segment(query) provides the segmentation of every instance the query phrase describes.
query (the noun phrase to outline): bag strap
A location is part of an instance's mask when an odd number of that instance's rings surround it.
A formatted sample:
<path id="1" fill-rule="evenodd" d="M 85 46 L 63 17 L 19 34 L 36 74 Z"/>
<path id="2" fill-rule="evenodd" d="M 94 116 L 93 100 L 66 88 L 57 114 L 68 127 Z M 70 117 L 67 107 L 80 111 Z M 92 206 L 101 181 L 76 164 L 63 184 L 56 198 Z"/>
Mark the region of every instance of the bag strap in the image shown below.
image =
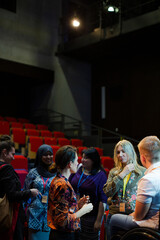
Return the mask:
<path id="1" fill-rule="evenodd" d="M 7 164 L 4 164 L 0 166 L 0 169 L 4 166 Z"/>

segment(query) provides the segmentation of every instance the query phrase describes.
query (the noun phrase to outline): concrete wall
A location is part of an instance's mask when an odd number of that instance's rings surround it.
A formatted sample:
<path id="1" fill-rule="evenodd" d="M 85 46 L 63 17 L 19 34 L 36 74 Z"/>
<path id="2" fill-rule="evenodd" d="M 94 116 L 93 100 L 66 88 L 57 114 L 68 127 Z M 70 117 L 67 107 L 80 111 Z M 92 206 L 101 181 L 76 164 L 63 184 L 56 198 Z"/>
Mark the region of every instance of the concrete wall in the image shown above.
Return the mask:
<path id="1" fill-rule="evenodd" d="M 59 40 L 59 21 L 61 14 L 61 0 L 23 0 L 25 1 L 17 0 L 17 12 L 13 13 L 3 9 L 0 9 L 0 58 L 3 59 L 25 64 L 38 67 L 52 70 L 55 72 L 54 83 L 51 87 L 52 87 L 47 107 L 45 98 L 44 102 L 41 106 L 54 110 L 85 121 L 90 122 L 90 113 L 91 105 L 90 98 L 91 94 L 90 79 L 90 68 L 89 64 L 76 61 L 69 59 L 56 57 L 55 54 Z"/>

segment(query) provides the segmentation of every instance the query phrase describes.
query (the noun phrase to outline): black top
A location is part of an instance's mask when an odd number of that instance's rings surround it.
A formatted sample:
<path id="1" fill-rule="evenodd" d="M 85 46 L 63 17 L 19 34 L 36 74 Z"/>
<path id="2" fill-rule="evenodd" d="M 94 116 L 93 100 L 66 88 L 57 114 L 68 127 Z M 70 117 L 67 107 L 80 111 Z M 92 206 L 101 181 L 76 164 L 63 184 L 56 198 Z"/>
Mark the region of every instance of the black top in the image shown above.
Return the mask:
<path id="1" fill-rule="evenodd" d="M 31 197 L 31 191 L 29 190 L 21 191 L 21 183 L 18 175 L 10 164 L 6 164 L 4 162 L 0 161 L 0 195 L 1 199 L 4 195 L 6 193 L 7 196 L 9 201 L 14 202 L 19 202 L 27 200 Z M 5 164 L 6 165 L 2 167 L 1 166 Z"/>

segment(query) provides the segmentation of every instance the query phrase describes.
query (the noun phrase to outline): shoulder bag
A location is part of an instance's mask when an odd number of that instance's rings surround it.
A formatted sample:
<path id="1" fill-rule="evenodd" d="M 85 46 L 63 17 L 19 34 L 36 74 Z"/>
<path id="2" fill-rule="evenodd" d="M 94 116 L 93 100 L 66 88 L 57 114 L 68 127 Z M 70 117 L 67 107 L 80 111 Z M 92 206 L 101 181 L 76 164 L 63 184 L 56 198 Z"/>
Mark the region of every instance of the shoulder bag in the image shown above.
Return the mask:
<path id="1" fill-rule="evenodd" d="M 9 202 L 7 198 L 6 193 L 3 198 L 0 198 L 0 232 L 6 231 L 9 230 L 12 225 L 13 210 L 13 206 L 12 203 Z M 5 167 L 5 164 L 0 166 L 0 170 L 4 165 Z"/>

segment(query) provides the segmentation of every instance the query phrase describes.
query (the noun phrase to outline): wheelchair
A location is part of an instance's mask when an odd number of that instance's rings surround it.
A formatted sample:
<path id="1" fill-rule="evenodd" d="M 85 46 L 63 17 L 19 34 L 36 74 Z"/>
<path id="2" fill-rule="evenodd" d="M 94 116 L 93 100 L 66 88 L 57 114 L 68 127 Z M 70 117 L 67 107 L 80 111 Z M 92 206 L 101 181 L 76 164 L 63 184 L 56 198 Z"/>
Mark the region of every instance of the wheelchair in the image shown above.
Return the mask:
<path id="1" fill-rule="evenodd" d="M 121 233 L 120 235 L 116 235 L 111 238 L 111 240 L 160 240 L 160 231 L 158 230 L 153 229 L 149 228 L 142 227 L 138 228 L 135 228 L 128 231 L 121 236 Z"/>

